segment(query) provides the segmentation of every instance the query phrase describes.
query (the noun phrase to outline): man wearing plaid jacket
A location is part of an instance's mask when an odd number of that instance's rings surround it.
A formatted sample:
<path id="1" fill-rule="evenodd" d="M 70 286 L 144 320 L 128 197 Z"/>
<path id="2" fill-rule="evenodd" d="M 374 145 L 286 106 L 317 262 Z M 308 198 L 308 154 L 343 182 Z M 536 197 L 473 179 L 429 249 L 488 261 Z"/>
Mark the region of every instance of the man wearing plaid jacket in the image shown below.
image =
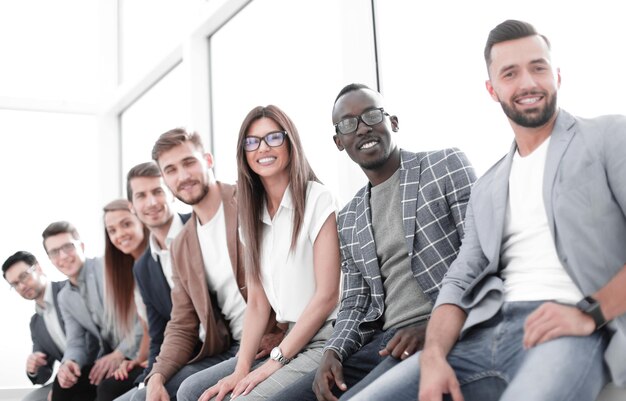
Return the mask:
<path id="1" fill-rule="evenodd" d="M 340 90 L 333 109 L 333 120 L 336 132 L 335 145 L 361 167 L 369 181 L 341 211 L 337 219 L 341 250 L 343 279 L 342 299 L 333 334 L 326 344 L 324 355 L 317 373 L 308 375 L 271 400 L 333 400 L 347 390 L 342 399 L 347 399 L 359 389 L 399 362 L 422 348 L 426 324 L 440 287 L 440 283 L 450 264 L 456 258 L 463 234 L 463 220 L 475 174 L 465 155 L 457 149 L 413 153 L 399 149 L 392 140 L 392 132 L 398 131 L 398 118 L 385 112 L 382 95 L 362 84 L 351 84 Z"/>

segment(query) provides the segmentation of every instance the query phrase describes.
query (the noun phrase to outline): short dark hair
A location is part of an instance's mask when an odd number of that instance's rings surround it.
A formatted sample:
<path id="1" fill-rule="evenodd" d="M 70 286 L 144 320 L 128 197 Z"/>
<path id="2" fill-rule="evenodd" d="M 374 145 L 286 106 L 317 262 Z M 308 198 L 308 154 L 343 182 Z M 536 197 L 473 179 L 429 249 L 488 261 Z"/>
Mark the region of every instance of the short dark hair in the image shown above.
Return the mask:
<path id="1" fill-rule="evenodd" d="M 158 159 L 162 153 L 167 151 L 185 142 L 190 141 L 198 149 L 204 153 L 204 149 L 200 135 L 196 132 L 190 132 L 183 128 L 179 127 L 168 131 L 162 134 L 155 143 L 152 150 L 152 159 L 158 163 Z"/>
<path id="2" fill-rule="evenodd" d="M 364 84 L 358 83 L 351 83 L 342 88 L 336 98 L 334 102 L 335 105 L 339 98 L 347 93 L 357 90 L 365 89 L 372 90 L 371 88 Z"/>
<path id="3" fill-rule="evenodd" d="M 43 240 L 43 246 L 47 253 L 47 250 L 45 244 L 46 239 L 52 236 L 65 233 L 69 233 L 76 240 L 80 240 L 80 236 L 75 226 L 67 221 L 58 221 L 50 224 L 45 229 L 42 234 Z"/>
<path id="4" fill-rule="evenodd" d="M 29 252 L 25 251 L 18 251 L 12 255 L 8 258 L 6 260 L 2 265 L 3 278 L 6 278 L 6 271 L 14 265 L 19 262 L 23 262 L 30 266 L 37 264 L 38 262 L 35 256 Z"/>
<path id="5" fill-rule="evenodd" d="M 506 20 L 498 25 L 490 31 L 484 50 L 484 56 L 487 67 L 489 67 L 492 61 L 491 56 L 491 51 L 493 46 L 499 43 L 511 40 L 519 39 L 531 36 L 538 35 L 544 39 L 549 50 L 551 46 L 548 38 L 544 35 L 538 33 L 534 26 L 527 22 L 516 20 Z"/>
<path id="6" fill-rule="evenodd" d="M 128 171 L 126 179 L 127 183 L 127 197 L 130 202 L 132 202 L 132 188 L 130 184 L 131 179 L 141 177 L 161 177 L 161 173 L 159 168 L 157 164 L 153 161 L 148 161 L 150 162 L 141 163 L 133 167 Z"/>

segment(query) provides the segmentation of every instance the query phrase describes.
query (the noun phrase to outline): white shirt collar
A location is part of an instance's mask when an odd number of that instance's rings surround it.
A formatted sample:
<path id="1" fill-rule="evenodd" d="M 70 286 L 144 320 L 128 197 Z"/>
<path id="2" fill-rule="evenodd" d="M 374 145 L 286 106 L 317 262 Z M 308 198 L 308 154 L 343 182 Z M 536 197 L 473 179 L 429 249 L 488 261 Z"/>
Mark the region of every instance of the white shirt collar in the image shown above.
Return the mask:
<path id="1" fill-rule="evenodd" d="M 165 242 L 166 244 L 167 250 L 169 250 L 171 244 L 175 238 L 182 229 L 184 225 L 180 216 L 178 213 L 174 213 L 174 214 L 170 228 L 166 236 Z M 156 262 L 158 259 L 158 255 L 163 251 L 160 247 L 153 233 L 151 231 L 149 238 L 149 243 L 152 257 Z"/>
<path id="2" fill-rule="evenodd" d="M 292 209 L 294 208 L 290 185 L 288 185 L 283 195 L 280 205 L 276 211 L 275 216 L 278 214 L 281 208 L 285 208 Z M 269 215 L 267 207 L 267 202 L 265 199 L 264 204 L 262 221 L 265 224 L 271 225 L 272 220 Z"/>

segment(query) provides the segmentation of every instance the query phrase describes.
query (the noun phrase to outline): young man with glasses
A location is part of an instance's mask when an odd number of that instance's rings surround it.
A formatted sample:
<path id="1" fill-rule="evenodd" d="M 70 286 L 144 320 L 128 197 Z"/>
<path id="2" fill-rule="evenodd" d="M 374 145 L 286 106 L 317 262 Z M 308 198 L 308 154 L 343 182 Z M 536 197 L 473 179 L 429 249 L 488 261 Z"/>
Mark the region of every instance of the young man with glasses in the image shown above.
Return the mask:
<path id="1" fill-rule="evenodd" d="M 475 174 L 465 155 L 457 149 L 413 153 L 397 147 L 391 135 L 399 130 L 398 118 L 386 112 L 382 95 L 362 84 L 352 84 L 342 88 L 335 101 L 332 116 L 335 132 L 333 139 L 339 151 L 345 151 L 352 160 L 359 165 L 369 181 L 339 213 L 337 220 L 341 250 L 343 279 L 342 299 L 333 334 L 326 344 L 324 355 L 317 371 L 308 375 L 271 400 L 335 400 L 342 395 L 345 400 L 387 370 L 422 348 L 427 320 L 439 291 L 440 283 L 450 264 L 456 258 L 463 234 L 464 216 Z"/>
<path id="2" fill-rule="evenodd" d="M 98 386 L 102 380 L 114 372 L 125 358 L 133 359 L 139 347 L 142 331 L 138 323 L 134 335 L 123 339 L 118 339 L 111 321 L 107 318 L 104 308 L 104 268 L 101 258 L 86 258 L 83 244 L 75 227 L 67 221 L 58 221 L 50 224 L 42 233 L 44 247 L 52 263 L 69 278 L 69 283 L 59 292 L 59 303 L 65 324 L 67 336 L 67 347 L 53 387 L 52 401 L 70 399 L 65 391 L 79 385 Z"/>
<path id="3" fill-rule="evenodd" d="M 33 384 L 39 384 L 43 386 L 27 395 L 22 401 L 43 401 L 48 400 L 48 395 L 52 388 L 52 383 L 45 385 L 52 375 L 55 361 L 61 361 L 66 347 L 65 325 L 58 304 L 58 294 L 61 288 L 65 285 L 67 281 L 57 282 L 48 281 L 34 255 L 25 251 L 18 251 L 7 259 L 2 266 L 3 275 L 9 284 L 11 289 L 27 300 L 34 300 L 36 312 L 31 319 L 30 328 L 33 345 L 33 351 L 27 359 L 26 368 L 27 375 Z M 87 387 L 75 390 L 73 395 L 79 396 L 86 400 L 95 398 L 95 391 Z"/>

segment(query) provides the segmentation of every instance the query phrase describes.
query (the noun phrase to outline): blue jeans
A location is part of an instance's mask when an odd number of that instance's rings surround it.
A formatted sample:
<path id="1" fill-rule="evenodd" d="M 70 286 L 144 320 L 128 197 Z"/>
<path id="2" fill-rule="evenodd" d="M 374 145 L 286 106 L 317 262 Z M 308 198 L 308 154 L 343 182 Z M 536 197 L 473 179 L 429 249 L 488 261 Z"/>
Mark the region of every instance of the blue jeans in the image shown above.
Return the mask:
<path id="1" fill-rule="evenodd" d="M 608 372 L 603 360 L 603 354 L 608 342 L 607 332 L 602 331 L 583 337 L 561 337 L 541 344 L 527 350 L 523 348 L 522 341 L 524 332 L 523 326 L 527 316 L 544 302 L 513 302 L 504 304 L 498 314 L 488 321 L 470 330 L 453 348 L 448 356 L 448 362 L 456 373 L 465 401 L 560 401 L 593 401 L 608 381 Z M 351 401 L 375 400 L 416 401 L 419 387 L 419 353 L 396 366 L 353 397 Z"/>
<path id="2" fill-rule="evenodd" d="M 218 364 L 235 356 L 239 348 L 239 343 L 235 342 L 228 350 L 220 354 L 207 357 L 192 364 L 186 365 L 182 368 L 165 383 L 165 387 L 172 401 L 176 401 L 176 394 L 182 382 L 188 377 L 203 370 Z M 129 400 L 136 401 L 146 401 L 146 387 L 138 390 L 135 388 L 114 401 L 125 401 Z"/>
<path id="3" fill-rule="evenodd" d="M 334 395 L 342 400 L 347 400 L 377 378 L 400 362 L 400 360 L 392 357 L 381 357 L 378 352 L 383 349 L 396 333 L 396 329 L 392 329 L 385 331 L 379 330 L 375 332 L 370 341 L 353 354 L 342 363 L 343 373 L 345 382 L 349 389 L 344 393 L 335 386 L 332 389 Z M 269 398 L 268 401 L 317 401 L 312 388 L 316 372 L 314 371 L 308 374 L 298 381 L 287 387 L 282 391 Z"/>

